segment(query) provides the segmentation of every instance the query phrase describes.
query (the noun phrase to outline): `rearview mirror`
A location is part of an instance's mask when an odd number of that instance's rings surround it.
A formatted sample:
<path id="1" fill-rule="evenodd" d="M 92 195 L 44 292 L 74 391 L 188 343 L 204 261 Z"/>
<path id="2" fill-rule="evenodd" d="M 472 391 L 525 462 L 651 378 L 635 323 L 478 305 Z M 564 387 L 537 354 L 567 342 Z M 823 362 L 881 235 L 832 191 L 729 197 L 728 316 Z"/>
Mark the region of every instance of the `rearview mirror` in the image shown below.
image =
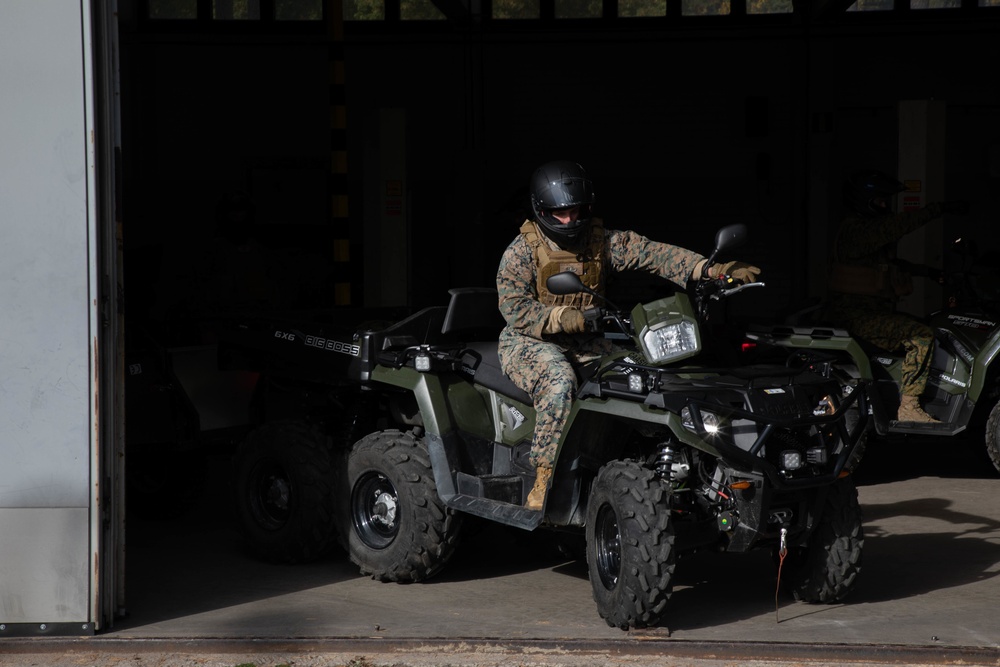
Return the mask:
<path id="1" fill-rule="evenodd" d="M 722 251 L 737 247 L 745 242 L 747 235 L 747 230 L 745 225 L 741 223 L 724 227 L 717 232 L 715 239 L 715 247 L 707 259 L 702 272 L 702 278 L 707 277 L 708 267 L 715 263 L 717 255 Z"/>
<path id="2" fill-rule="evenodd" d="M 737 247 L 743 244 L 747 237 L 747 229 L 745 224 L 737 224 L 723 227 L 717 232 L 715 240 L 715 248 L 713 255 L 717 254 L 722 251 Z"/>
<path id="3" fill-rule="evenodd" d="M 569 271 L 565 271 L 551 276 L 546 280 L 546 285 L 550 293 L 557 295 L 564 295 L 573 294 L 590 291 L 582 282 L 577 274 Z"/>

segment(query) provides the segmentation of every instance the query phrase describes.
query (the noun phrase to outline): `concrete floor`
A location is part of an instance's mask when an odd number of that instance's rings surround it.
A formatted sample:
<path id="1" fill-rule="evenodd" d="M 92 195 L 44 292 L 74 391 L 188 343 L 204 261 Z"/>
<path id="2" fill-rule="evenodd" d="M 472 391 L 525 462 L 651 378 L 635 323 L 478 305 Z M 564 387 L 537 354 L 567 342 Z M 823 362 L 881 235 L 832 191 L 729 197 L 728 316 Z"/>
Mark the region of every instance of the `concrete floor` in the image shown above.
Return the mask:
<path id="1" fill-rule="evenodd" d="M 398 647 L 520 643 L 518 664 L 531 664 L 522 647 L 542 648 L 561 642 L 623 650 L 661 641 L 679 656 L 690 650 L 706 658 L 730 655 L 762 656 L 779 647 L 808 649 L 815 660 L 827 655 L 848 659 L 853 648 L 881 655 L 884 662 L 928 664 L 928 657 L 940 656 L 939 664 L 1000 664 L 1000 477 L 980 453 L 958 440 L 935 443 L 881 444 L 870 448 L 858 477 L 866 534 L 863 569 L 855 593 L 841 605 L 809 605 L 781 597 L 776 604 L 774 571 L 768 553 L 736 554 L 704 553 L 680 560 L 675 577 L 675 590 L 662 627 L 626 633 L 607 626 L 595 610 L 585 564 L 564 557 L 547 534 L 488 526 L 468 538 L 448 568 L 435 578 L 421 584 L 383 584 L 361 576 L 340 552 L 304 566 L 261 563 L 246 554 L 220 498 L 210 499 L 177 520 L 130 519 L 128 528 L 127 581 L 128 615 L 87 643 L 88 648 L 143 645 L 130 640 L 305 642 L 315 650 L 329 642 L 383 640 Z"/>
<path id="2" fill-rule="evenodd" d="M 628 634 L 607 626 L 596 612 L 584 562 L 568 560 L 554 546 L 550 535 L 489 526 L 468 539 L 447 569 L 434 579 L 418 584 L 383 584 L 361 576 L 340 552 L 313 564 L 279 566 L 259 562 L 247 555 L 220 502 L 200 509 L 177 521 L 131 521 L 128 531 L 128 615 L 102 636 L 121 638 L 281 637 L 488 638 L 523 639 L 581 638 L 619 640 L 630 634 L 698 641 L 748 641 L 1000 648 L 1000 621 L 996 612 L 1000 590 L 1000 481 L 988 463 L 958 440 L 935 443 L 872 446 L 858 478 L 866 534 L 863 570 L 855 593 L 841 605 L 811 605 L 780 598 L 776 609 L 774 571 L 767 553 L 736 554 L 700 553 L 679 561 L 674 592 L 663 627 Z"/>

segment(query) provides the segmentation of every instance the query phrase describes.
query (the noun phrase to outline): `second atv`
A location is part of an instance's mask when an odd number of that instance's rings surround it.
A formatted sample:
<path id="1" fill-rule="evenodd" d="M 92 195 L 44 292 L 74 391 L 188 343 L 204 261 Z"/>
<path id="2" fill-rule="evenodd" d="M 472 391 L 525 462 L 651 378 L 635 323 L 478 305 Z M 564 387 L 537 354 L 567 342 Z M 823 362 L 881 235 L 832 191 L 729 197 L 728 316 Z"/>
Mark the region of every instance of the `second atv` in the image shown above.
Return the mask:
<path id="1" fill-rule="evenodd" d="M 996 470 L 1000 472 L 1000 365 L 995 363 L 1000 352 L 1000 298 L 997 294 L 997 261 L 983 261 L 971 242 L 958 239 L 950 248 L 951 270 L 943 272 L 924 267 L 926 273 L 936 272 L 946 291 L 945 306 L 922 320 L 934 330 L 934 345 L 926 388 L 920 400 L 936 423 L 904 422 L 895 420 L 900 401 L 900 382 L 904 357 L 901 352 L 882 349 L 853 336 L 843 328 L 831 323 L 808 321 L 752 326 L 746 337 L 760 348 L 753 353 L 761 357 L 782 358 L 787 364 L 811 368 L 835 379 L 846 388 L 862 384 L 869 387 L 873 431 L 881 438 L 950 437 L 969 432 L 977 448 L 985 446 L 985 451 Z"/>

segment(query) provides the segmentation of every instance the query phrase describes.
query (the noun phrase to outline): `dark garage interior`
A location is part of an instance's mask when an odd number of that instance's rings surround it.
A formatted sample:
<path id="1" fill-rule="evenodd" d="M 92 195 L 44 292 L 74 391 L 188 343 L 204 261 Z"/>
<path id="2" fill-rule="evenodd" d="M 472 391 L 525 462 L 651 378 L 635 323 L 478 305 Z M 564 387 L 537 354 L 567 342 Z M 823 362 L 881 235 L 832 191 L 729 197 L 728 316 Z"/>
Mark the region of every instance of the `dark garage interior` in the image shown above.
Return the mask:
<path id="1" fill-rule="evenodd" d="M 387 0 L 383 20 L 334 20 L 324 17 L 334 5 L 313 2 L 316 21 L 274 20 L 274 2 L 250 2 L 259 19 L 217 19 L 223 2 L 123 2 L 119 10 L 123 152 L 123 213 L 130 320 L 146 314 L 155 321 L 217 308 L 203 284 L 226 197 L 247 197 L 262 244 L 267 247 L 269 289 L 255 300 L 265 306 L 420 306 L 441 301 L 450 286 L 493 284 L 497 260 L 522 220 L 527 181 L 535 166 L 550 159 L 575 159 L 588 169 L 597 187 L 599 213 L 610 226 L 633 228 L 653 238 L 704 251 L 718 227 L 737 221 L 749 225 L 752 244 L 742 252 L 764 268 L 768 296 L 746 309 L 759 314 L 823 292 L 824 248 L 840 213 L 840 183 L 849 170 L 868 167 L 899 172 L 899 104 L 908 101 L 939 104 L 926 131 L 933 136 L 934 180 L 926 184 L 927 198 L 970 200 L 973 214 L 948 220 L 948 230 L 973 233 L 987 246 L 998 211 L 998 86 L 988 70 L 997 60 L 998 6 L 981 0 L 932 3 L 925 9 L 909 8 L 909 0 L 870 2 L 871 12 L 845 1 L 701 2 L 716 15 L 681 15 L 682 2 L 667 1 L 663 16 L 615 17 L 615 2 L 594 3 L 604 14 L 594 18 L 556 18 L 554 0 L 526 2 L 541 19 L 491 19 L 488 3 L 437 3 L 445 12 L 439 20 L 400 20 L 398 4 Z M 196 19 L 167 19 L 165 8 L 195 10 Z M 252 296 L 234 294 L 227 307 L 247 305 Z M 748 6 L 773 6 L 778 14 L 749 13 Z"/>
<path id="2" fill-rule="evenodd" d="M 346 326 L 446 302 L 450 287 L 492 287 L 501 254 L 527 215 L 527 182 L 535 166 L 552 159 L 574 159 L 586 167 L 596 185 L 598 213 L 609 225 L 706 253 L 718 228 L 745 222 L 750 238 L 738 255 L 762 268 L 766 288 L 732 303 L 725 318 L 737 324 L 778 320 L 797 307 L 823 298 L 828 248 L 841 215 L 840 186 L 852 169 L 873 168 L 919 183 L 919 201 L 966 200 L 970 215 L 946 217 L 903 251 L 940 268 L 948 259 L 944 248 L 958 236 L 974 239 L 983 255 L 1000 249 L 1000 85 L 994 71 L 1000 60 L 1000 2 L 993 0 L 507 0 L 118 0 L 121 126 L 120 199 L 127 368 L 143 367 L 125 380 L 131 557 L 154 553 L 194 515 L 225 525 L 232 448 L 261 417 L 253 411 L 254 373 L 216 368 L 216 344 L 235 320 L 303 314 Z M 943 291 L 931 284 L 909 301 L 910 311 L 922 316 L 944 305 Z M 151 596 L 152 561 L 138 561 L 127 569 L 151 579 L 125 588 L 125 606 L 138 615 L 129 587 Z M 221 531 L 224 552 L 234 537 Z M 626 279 L 616 289 L 639 289 Z"/>

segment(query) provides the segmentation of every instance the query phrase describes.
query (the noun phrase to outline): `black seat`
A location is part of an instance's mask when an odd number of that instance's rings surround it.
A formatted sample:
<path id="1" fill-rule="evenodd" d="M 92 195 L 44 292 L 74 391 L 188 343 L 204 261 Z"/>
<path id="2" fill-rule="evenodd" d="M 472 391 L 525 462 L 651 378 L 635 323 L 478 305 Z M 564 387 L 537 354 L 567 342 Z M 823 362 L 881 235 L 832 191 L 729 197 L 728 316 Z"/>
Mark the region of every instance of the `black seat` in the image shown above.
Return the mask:
<path id="1" fill-rule="evenodd" d="M 449 290 L 451 297 L 442 325 L 442 334 L 463 340 L 462 370 L 479 384 L 527 405 L 532 405 L 533 401 L 530 395 L 516 386 L 503 371 L 499 360 L 497 340 L 505 322 L 498 309 L 498 293 L 495 288 L 456 288 Z M 574 365 L 579 379 L 584 380 L 591 376 L 599 364 L 598 360 L 580 365 Z"/>
<path id="2" fill-rule="evenodd" d="M 502 370 L 498 354 L 498 343 L 494 341 L 468 343 L 463 352 L 462 367 L 465 372 L 473 376 L 477 383 L 527 405 L 532 405 L 533 401 L 530 395 L 516 386 Z"/>

